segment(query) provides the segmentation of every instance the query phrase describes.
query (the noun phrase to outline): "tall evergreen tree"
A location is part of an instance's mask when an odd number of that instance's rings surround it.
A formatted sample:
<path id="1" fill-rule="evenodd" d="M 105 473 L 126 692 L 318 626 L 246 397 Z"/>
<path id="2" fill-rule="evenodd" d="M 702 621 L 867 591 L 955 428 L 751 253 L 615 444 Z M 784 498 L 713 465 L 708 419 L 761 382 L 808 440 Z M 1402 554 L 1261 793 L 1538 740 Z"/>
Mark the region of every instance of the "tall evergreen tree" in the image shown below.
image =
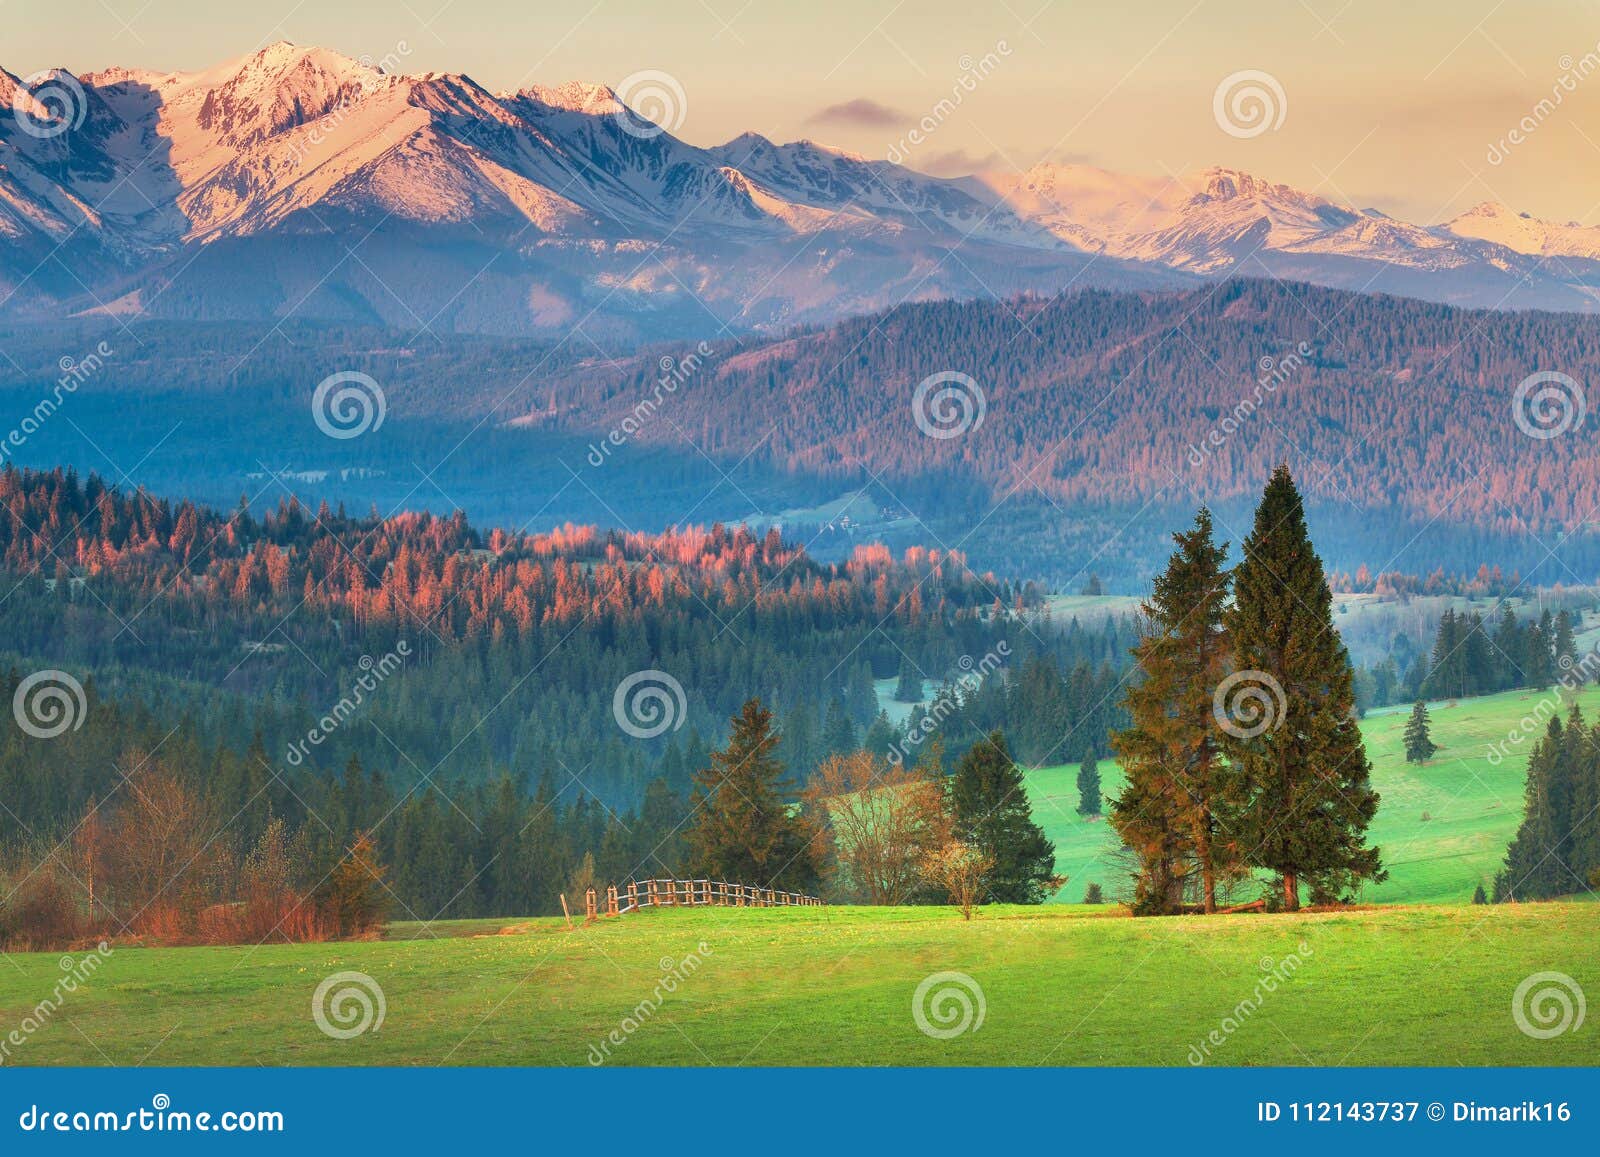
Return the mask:
<path id="1" fill-rule="evenodd" d="M 1495 879 L 1493 899 L 1497 902 L 1542 898 L 1562 894 L 1564 873 L 1560 870 L 1558 854 L 1565 828 L 1560 813 L 1559 764 L 1566 739 L 1565 730 L 1559 718 L 1551 717 L 1546 733 L 1530 754 L 1525 785 L 1524 815 L 1516 834 L 1507 850 L 1504 867 Z"/>
<path id="2" fill-rule="evenodd" d="M 1574 631 L 1573 619 L 1570 610 L 1563 609 L 1556 615 L 1552 645 L 1556 667 L 1560 674 L 1564 675 L 1572 669 L 1577 657 L 1577 648 Z"/>
<path id="3" fill-rule="evenodd" d="M 753 698 L 731 720 L 731 733 L 725 749 L 711 752 L 709 765 L 695 774 L 694 820 L 687 837 L 695 872 L 730 882 L 797 891 L 813 891 L 819 882 L 817 833 L 806 818 L 789 807 L 790 785 L 776 753 L 780 739 L 772 724 L 772 714 Z"/>
<path id="4" fill-rule="evenodd" d="M 1302 500 L 1286 465 L 1279 465 L 1269 481 L 1234 575 L 1234 601 L 1226 616 L 1239 685 L 1256 685 L 1271 697 L 1264 719 L 1235 719 L 1223 725 L 1223 749 L 1248 799 L 1238 818 L 1240 844 L 1249 863 L 1281 876 L 1284 907 L 1297 911 L 1303 878 L 1326 894 L 1386 878 L 1378 850 L 1365 844 L 1366 830 L 1376 812 L 1379 798 L 1370 785 L 1370 767 L 1353 714 L 1352 674 L 1346 650 L 1332 622 L 1332 600 L 1322 563 L 1310 542 Z"/>
<path id="5" fill-rule="evenodd" d="M 1228 653 L 1223 621 L 1229 579 L 1223 567 L 1227 547 L 1213 543 L 1211 513 L 1202 507 L 1191 530 L 1173 535 L 1177 548 L 1143 608 L 1146 622 L 1143 639 L 1133 650 L 1143 678 L 1128 690 L 1125 701 L 1132 725 L 1114 737 L 1127 777 L 1127 787 L 1113 808 L 1112 821 L 1125 843 L 1139 856 L 1142 874 L 1135 907 L 1144 912 L 1176 912 L 1182 908 L 1183 881 L 1192 866 L 1200 872 L 1205 911 L 1215 911 L 1218 874 L 1231 869 L 1235 855 L 1225 816 L 1228 809 L 1227 771 L 1221 759 L 1212 695 L 1225 673 Z"/>
<path id="6" fill-rule="evenodd" d="M 897 702 L 908 703 L 920 703 L 923 698 L 924 684 L 923 675 L 914 662 L 908 657 L 903 657 L 899 669 L 894 697 Z"/>
<path id="7" fill-rule="evenodd" d="M 991 902 L 1040 904 L 1054 888 L 1054 846 L 1033 821 L 1021 769 L 1014 763 L 1003 734 L 997 730 L 975 744 L 959 761 L 950 786 L 954 833 L 960 841 L 974 846 L 994 864 L 984 879 L 984 893 Z"/>
<path id="8" fill-rule="evenodd" d="M 1527 643 L 1527 657 L 1525 664 L 1529 686 L 1541 690 L 1549 687 L 1554 677 L 1554 666 L 1552 652 L 1554 626 L 1551 614 L 1547 610 L 1542 613 L 1537 625 L 1530 628 Z"/>
<path id="9" fill-rule="evenodd" d="M 1408 762 L 1421 763 L 1431 758 L 1438 748 L 1431 740 L 1430 729 L 1430 721 L 1425 703 L 1420 700 L 1415 703 L 1404 732 L 1405 757 Z"/>
<path id="10" fill-rule="evenodd" d="M 1087 816 L 1098 816 L 1102 813 L 1101 790 L 1101 779 L 1094 753 L 1092 748 L 1085 752 L 1076 777 L 1076 784 L 1079 795 L 1078 813 Z"/>

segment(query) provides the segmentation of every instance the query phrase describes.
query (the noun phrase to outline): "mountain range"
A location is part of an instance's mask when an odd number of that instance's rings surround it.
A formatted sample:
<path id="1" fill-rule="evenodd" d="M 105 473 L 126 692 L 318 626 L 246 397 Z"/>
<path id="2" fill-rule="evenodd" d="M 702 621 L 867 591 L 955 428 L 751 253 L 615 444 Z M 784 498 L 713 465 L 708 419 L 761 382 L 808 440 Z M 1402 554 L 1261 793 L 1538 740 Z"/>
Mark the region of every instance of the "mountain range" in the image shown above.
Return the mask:
<path id="1" fill-rule="evenodd" d="M 1154 179 L 1070 164 L 942 179 L 805 140 L 779 145 L 752 133 L 702 149 L 637 116 L 606 85 L 572 84 L 495 93 L 459 74 L 398 75 L 321 48 L 281 43 L 204 71 L 163 74 L 122 68 L 75 76 L 59 69 L 21 79 L 0 68 L 0 320 L 102 315 L 241 321 L 340 320 L 425 332 L 552 333 L 656 337 L 822 323 L 919 299 L 1002 297 L 1076 287 L 1177 289 L 1232 272 L 1475 306 L 1593 311 L 1600 306 L 1600 229 L 1543 222 L 1490 203 L 1437 226 L 1416 225 L 1227 168 Z"/>

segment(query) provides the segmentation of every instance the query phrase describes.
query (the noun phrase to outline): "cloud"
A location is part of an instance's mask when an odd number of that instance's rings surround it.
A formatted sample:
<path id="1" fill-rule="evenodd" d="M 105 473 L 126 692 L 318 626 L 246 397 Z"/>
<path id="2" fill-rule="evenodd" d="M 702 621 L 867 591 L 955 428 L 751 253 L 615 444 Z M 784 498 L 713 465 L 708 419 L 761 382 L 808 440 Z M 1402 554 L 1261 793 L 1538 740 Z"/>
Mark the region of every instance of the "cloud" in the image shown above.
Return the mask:
<path id="1" fill-rule="evenodd" d="M 1020 171 L 1047 160 L 1059 164 L 1096 164 L 1098 159 L 1088 153 L 1047 153 L 1019 146 L 1004 151 L 996 150 L 985 153 L 970 153 L 962 147 L 931 154 L 925 157 L 914 153 L 905 163 L 911 167 L 932 176 L 943 177 L 959 177 L 994 169 Z"/>
<path id="2" fill-rule="evenodd" d="M 840 125 L 865 128 L 891 128 L 907 123 L 912 119 L 909 115 L 867 98 L 857 98 L 845 102 L 829 106 L 808 117 L 805 123 Z"/>
<path id="3" fill-rule="evenodd" d="M 1003 159 L 996 153 L 973 155 L 960 148 L 932 155 L 926 158 L 912 157 L 910 162 L 913 167 L 932 176 L 944 177 L 965 176 L 1001 164 Z"/>

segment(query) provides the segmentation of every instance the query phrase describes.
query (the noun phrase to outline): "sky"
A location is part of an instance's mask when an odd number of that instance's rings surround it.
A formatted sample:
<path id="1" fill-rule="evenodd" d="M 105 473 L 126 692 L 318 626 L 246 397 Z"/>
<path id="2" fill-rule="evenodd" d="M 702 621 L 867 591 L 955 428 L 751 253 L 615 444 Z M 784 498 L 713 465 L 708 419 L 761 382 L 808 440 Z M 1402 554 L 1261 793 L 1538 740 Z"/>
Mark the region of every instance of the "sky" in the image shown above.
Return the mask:
<path id="1" fill-rule="evenodd" d="M 1058 161 L 1145 174 L 1180 174 L 1213 165 L 1236 167 L 1347 203 L 1430 224 L 1490 199 L 1547 219 L 1600 225 L 1600 5 L 1591 0 L 1054 0 L 561 0 L 253 0 L 249 4 L 169 0 L 0 0 L 0 65 L 19 76 L 57 65 L 79 73 L 115 64 L 164 71 L 207 67 L 284 38 L 393 64 L 395 72 L 464 72 L 494 91 L 580 79 L 666 91 L 682 138 L 708 145 L 751 130 L 780 141 L 809 138 L 943 175 Z M 1264 96 L 1266 104 L 1228 102 L 1242 86 Z"/>

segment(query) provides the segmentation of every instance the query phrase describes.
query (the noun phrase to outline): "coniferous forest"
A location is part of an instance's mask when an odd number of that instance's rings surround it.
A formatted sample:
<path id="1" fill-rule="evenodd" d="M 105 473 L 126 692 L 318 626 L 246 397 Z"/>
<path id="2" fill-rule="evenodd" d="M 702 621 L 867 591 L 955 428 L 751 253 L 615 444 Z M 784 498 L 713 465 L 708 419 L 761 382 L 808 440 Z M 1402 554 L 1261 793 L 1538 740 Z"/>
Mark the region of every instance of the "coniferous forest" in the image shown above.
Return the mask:
<path id="1" fill-rule="evenodd" d="M 251 856 L 280 859 L 315 883 L 370 829 L 377 860 L 392 866 L 384 890 L 395 910 L 429 917 L 548 912 L 573 878 L 608 880 L 682 870 L 694 778 L 752 692 L 777 716 L 783 764 L 798 790 L 828 756 L 859 749 L 918 760 L 920 736 L 935 728 L 951 766 L 979 738 L 1003 728 L 1019 757 L 1042 762 L 1109 748 L 1131 627 L 1110 620 L 1092 628 L 1051 621 L 1033 587 L 973 572 L 957 554 L 861 548 L 846 563 L 819 564 L 779 536 L 713 526 L 651 536 L 573 527 L 543 535 L 477 531 L 463 516 L 356 517 L 286 501 L 271 510 L 222 512 L 110 487 L 96 476 L 0 471 L 0 554 L 12 585 L 1 607 L 9 701 L 32 671 L 58 668 L 83 686 L 81 725 L 48 744 L 9 728 L 0 751 L 0 846 L 19 862 L 81 829 L 84 819 L 140 826 L 119 784 L 158 781 L 190 810 L 237 817 L 226 847 L 188 848 L 195 873 L 238 877 Z M 880 710 L 875 680 L 920 678 L 927 698 L 901 727 Z M 667 723 L 655 726 L 649 701 L 622 703 L 618 688 L 640 673 L 663 694 Z"/>

